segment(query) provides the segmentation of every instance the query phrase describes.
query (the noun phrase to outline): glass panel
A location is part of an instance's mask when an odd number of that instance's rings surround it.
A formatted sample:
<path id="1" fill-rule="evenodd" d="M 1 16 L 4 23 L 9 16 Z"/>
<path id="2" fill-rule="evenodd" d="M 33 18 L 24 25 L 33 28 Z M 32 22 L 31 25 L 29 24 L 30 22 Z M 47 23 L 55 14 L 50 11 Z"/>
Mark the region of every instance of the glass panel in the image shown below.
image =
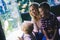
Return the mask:
<path id="1" fill-rule="evenodd" d="M 0 16 L 2 24 L 6 37 L 7 40 L 7 38 L 10 34 L 16 30 L 18 30 L 18 27 L 19 29 L 21 22 L 22 24 L 22 20 L 19 12 L 18 7 L 16 0 L 0 0 Z"/>

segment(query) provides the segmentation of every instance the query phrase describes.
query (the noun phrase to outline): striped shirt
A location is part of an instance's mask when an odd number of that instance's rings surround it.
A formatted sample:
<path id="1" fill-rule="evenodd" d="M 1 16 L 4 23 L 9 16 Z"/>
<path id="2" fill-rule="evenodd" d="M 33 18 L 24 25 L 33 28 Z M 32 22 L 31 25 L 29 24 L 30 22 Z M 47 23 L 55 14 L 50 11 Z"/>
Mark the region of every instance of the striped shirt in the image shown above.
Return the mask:
<path id="1" fill-rule="evenodd" d="M 41 20 L 41 24 L 42 22 L 41 28 L 43 29 L 47 27 L 50 27 L 48 28 L 53 27 L 51 28 L 56 28 L 57 24 L 57 19 L 55 15 L 49 14 L 51 15 L 47 18 L 42 17 Z"/>
<path id="2" fill-rule="evenodd" d="M 42 17 L 41 20 L 42 25 L 41 26 L 42 31 L 44 29 L 46 32 L 49 38 L 53 38 L 52 37 L 54 34 L 55 29 L 59 28 L 58 27 L 58 21 L 55 15 L 50 14 L 49 17 L 46 18 Z M 49 30 L 50 30 L 50 31 L 49 32 Z M 52 30 L 52 31 L 51 32 L 51 30 Z"/>

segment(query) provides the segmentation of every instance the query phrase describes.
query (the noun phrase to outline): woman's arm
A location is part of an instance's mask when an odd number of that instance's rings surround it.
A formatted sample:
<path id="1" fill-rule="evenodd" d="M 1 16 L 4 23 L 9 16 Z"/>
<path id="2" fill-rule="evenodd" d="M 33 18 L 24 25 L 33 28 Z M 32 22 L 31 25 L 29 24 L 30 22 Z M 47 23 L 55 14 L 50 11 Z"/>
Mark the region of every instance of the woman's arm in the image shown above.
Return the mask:
<path id="1" fill-rule="evenodd" d="M 43 33 L 46 38 L 46 40 L 48 40 L 49 39 L 47 35 L 45 30 L 43 29 L 42 31 Z"/>
<path id="2" fill-rule="evenodd" d="M 54 30 L 54 34 L 52 38 L 53 39 L 54 39 L 57 31 L 57 29 Z"/>

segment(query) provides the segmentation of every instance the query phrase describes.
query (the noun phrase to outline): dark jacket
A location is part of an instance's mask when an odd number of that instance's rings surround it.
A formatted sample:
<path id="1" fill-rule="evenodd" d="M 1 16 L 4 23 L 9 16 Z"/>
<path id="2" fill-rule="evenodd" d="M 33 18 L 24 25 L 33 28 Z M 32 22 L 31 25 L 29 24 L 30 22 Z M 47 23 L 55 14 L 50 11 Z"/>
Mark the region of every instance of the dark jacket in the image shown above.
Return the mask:
<path id="1" fill-rule="evenodd" d="M 4 32 L 2 28 L 1 21 L 0 22 L 0 40 L 6 40 L 5 37 L 5 36 Z"/>

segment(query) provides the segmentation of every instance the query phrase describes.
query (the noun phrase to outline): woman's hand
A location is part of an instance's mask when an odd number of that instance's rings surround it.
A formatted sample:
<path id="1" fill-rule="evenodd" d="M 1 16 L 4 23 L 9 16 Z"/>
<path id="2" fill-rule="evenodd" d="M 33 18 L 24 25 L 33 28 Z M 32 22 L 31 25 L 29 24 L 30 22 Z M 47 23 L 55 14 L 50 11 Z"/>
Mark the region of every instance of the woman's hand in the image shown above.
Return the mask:
<path id="1" fill-rule="evenodd" d="M 49 40 L 54 40 L 52 39 L 46 39 Z"/>
<path id="2" fill-rule="evenodd" d="M 49 40 L 51 39 L 46 39 Z"/>

